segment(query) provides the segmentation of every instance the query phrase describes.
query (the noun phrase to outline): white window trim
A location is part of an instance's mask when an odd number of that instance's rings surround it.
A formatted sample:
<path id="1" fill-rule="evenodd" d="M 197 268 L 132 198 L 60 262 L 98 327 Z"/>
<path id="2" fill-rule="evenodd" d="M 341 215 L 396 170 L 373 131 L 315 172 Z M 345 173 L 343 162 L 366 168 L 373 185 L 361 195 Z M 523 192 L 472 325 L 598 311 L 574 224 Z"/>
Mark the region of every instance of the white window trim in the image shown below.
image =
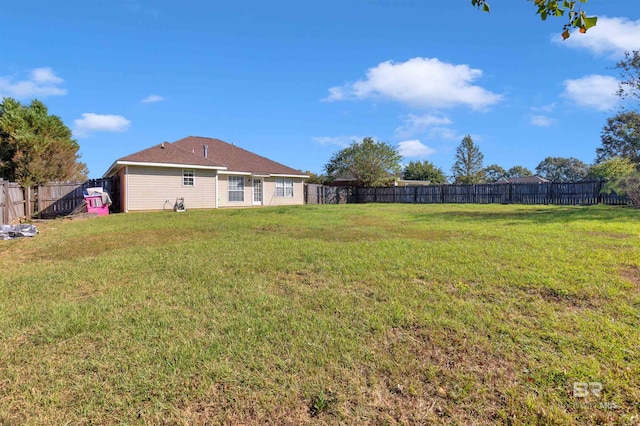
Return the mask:
<path id="1" fill-rule="evenodd" d="M 277 198 L 294 198 L 294 182 L 293 178 L 288 178 L 280 177 L 276 179 L 276 194 L 275 192 Z M 279 190 L 281 190 L 282 194 L 279 194 Z"/>
<path id="2" fill-rule="evenodd" d="M 182 169 L 182 186 L 185 187 L 195 187 L 195 170 L 193 169 Z M 191 184 L 186 184 L 186 179 L 191 179 Z M 187 175 L 189 172 L 190 176 Z"/>
<path id="3" fill-rule="evenodd" d="M 228 176 L 227 181 L 227 189 L 228 194 L 227 194 L 229 203 L 230 202 L 244 202 L 245 196 L 245 187 L 244 176 Z M 230 183 L 232 178 L 238 182 L 241 182 L 242 186 L 241 190 L 237 189 L 233 189 L 232 191 L 231 187 Z M 231 200 L 231 192 L 236 193 L 242 193 L 242 200 Z"/>

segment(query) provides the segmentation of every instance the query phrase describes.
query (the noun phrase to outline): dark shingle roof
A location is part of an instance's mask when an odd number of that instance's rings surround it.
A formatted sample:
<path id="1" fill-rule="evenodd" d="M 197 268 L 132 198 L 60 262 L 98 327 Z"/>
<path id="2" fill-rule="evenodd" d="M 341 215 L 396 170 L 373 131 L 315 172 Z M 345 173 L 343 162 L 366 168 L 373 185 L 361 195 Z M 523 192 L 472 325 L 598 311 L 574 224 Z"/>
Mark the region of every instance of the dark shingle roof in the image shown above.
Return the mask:
<path id="1" fill-rule="evenodd" d="M 249 172 L 257 174 L 272 174 L 303 175 L 302 171 L 294 169 L 261 156 L 218 139 L 194 136 L 190 136 L 174 142 L 173 144 L 192 153 L 204 157 L 204 146 L 208 146 L 208 158 L 216 163 L 225 165 L 228 171 Z"/>
<path id="2" fill-rule="evenodd" d="M 167 141 L 152 147 L 118 159 L 118 161 L 129 162 L 151 163 L 191 165 L 217 167 L 225 167 L 223 165 L 203 156 L 195 154 Z"/>
<path id="3" fill-rule="evenodd" d="M 127 162 L 199 166 L 226 169 L 235 172 L 244 172 L 256 174 L 296 175 L 305 176 L 302 172 L 253 153 L 218 139 L 190 136 L 171 143 L 165 142 L 127 156 L 118 159 L 107 172 L 105 176 L 111 175 L 118 169 L 118 165 Z M 205 158 L 204 149 L 207 145 L 207 157 Z"/>

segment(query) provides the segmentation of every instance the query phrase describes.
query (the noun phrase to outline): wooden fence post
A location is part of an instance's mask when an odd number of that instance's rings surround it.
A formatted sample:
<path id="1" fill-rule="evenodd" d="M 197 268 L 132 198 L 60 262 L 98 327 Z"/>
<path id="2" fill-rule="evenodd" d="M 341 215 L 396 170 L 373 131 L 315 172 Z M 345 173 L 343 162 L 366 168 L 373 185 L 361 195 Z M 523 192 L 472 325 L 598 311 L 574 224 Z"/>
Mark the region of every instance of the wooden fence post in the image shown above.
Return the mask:
<path id="1" fill-rule="evenodd" d="M 36 201 L 37 201 L 36 205 L 38 213 L 38 219 L 41 219 L 42 215 L 41 202 L 41 186 L 42 185 L 38 184 L 37 189 L 37 196 Z"/>
<path id="2" fill-rule="evenodd" d="M 3 196 L 4 201 L 4 205 L 0 205 L 0 224 L 4 224 L 9 221 L 5 220 L 7 209 L 8 211 L 7 202 L 7 191 L 5 190 L 6 186 L 6 184 L 4 180 L 0 178 L 0 190 Z"/>

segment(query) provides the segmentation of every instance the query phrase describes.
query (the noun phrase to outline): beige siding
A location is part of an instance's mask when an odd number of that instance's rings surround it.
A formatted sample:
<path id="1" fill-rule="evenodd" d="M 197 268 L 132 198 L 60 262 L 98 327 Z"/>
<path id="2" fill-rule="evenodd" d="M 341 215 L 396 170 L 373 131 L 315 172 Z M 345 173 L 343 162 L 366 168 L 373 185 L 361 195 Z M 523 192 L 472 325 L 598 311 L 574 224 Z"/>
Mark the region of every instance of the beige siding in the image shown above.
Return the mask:
<path id="1" fill-rule="evenodd" d="M 304 204 L 304 196 L 303 179 L 299 178 L 293 178 L 293 197 L 276 197 L 276 177 L 264 178 L 264 184 L 263 188 L 264 194 L 263 203 L 270 206 L 281 205 L 299 205 Z"/>
<path id="2" fill-rule="evenodd" d="M 247 175 L 243 176 L 244 180 L 244 202 L 230 202 L 228 195 L 228 175 L 220 174 L 218 178 L 219 185 L 219 189 L 218 196 L 219 207 L 248 207 L 252 206 L 252 182 L 251 177 Z"/>
<path id="3" fill-rule="evenodd" d="M 188 187 L 182 186 L 182 168 L 128 166 L 126 181 L 127 211 L 146 210 L 161 210 L 165 208 L 171 209 L 177 197 L 183 197 L 186 209 L 216 208 L 216 171 L 195 169 L 194 187 Z"/>

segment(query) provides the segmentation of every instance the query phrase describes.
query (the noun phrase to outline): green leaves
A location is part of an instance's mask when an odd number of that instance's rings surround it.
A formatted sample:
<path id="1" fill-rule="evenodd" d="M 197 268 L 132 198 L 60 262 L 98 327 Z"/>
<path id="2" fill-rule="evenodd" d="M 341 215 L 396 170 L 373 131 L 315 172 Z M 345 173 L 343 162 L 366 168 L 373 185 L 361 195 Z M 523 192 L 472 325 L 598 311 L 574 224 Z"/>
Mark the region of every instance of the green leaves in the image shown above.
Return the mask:
<path id="1" fill-rule="evenodd" d="M 80 179 L 86 178 L 86 166 L 79 161 L 79 145 L 72 138 L 71 130 L 65 125 L 59 117 L 49 114 L 46 106 L 38 100 L 34 100 L 28 105 L 24 105 L 10 98 L 4 98 L 0 105 L 0 177 L 11 181 L 15 181 L 26 187 L 46 181 Z"/>
<path id="2" fill-rule="evenodd" d="M 329 180 L 351 180 L 359 186 L 387 186 L 400 172 L 401 168 L 400 164 L 401 158 L 396 148 L 385 142 L 374 141 L 371 137 L 366 137 L 360 142 L 354 142 L 348 147 L 334 154 L 325 167 Z"/>
<path id="3" fill-rule="evenodd" d="M 422 161 L 411 161 L 404 167 L 402 178 L 408 180 L 430 181 L 433 184 L 437 184 L 446 183 L 446 176 L 442 170 L 427 160 Z"/>
<path id="4" fill-rule="evenodd" d="M 466 184 L 471 184 L 480 183 L 485 180 L 484 175 L 483 162 L 484 156 L 480 151 L 479 147 L 475 145 L 470 135 L 466 135 L 456 149 L 456 161 L 452 168 L 452 173 L 455 183 Z"/>
<path id="5" fill-rule="evenodd" d="M 549 16 L 556 17 L 563 17 L 568 10 L 568 22 L 563 26 L 562 37 L 565 40 L 570 37 L 571 29 L 578 29 L 580 33 L 586 33 L 587 30 L 597 25 L 597 17 L 588 17 L 584 11 L 580 10 L 576 10 L 576 1 L 562 0 L 561 2 L 558 0 L 528 0 L 534 2 L 534 5 L 537 9 L 536 14 L 540 15 L 541 20 L 545 21 Z M 484 0 L 471 0 L 472 5 L 486 12 L 490 11 L 489 4 Z M 581 3 L 586 3 L 588 0 L 577 0 Z"/>
<path id="6" fill-rule="evenodd" d="M 473 6 L 475 6 L 482 9 L 485 12 L 490 12 L 490 7 L 488 3 L 484 0 L 472 0 L 471 2 Z"/>

